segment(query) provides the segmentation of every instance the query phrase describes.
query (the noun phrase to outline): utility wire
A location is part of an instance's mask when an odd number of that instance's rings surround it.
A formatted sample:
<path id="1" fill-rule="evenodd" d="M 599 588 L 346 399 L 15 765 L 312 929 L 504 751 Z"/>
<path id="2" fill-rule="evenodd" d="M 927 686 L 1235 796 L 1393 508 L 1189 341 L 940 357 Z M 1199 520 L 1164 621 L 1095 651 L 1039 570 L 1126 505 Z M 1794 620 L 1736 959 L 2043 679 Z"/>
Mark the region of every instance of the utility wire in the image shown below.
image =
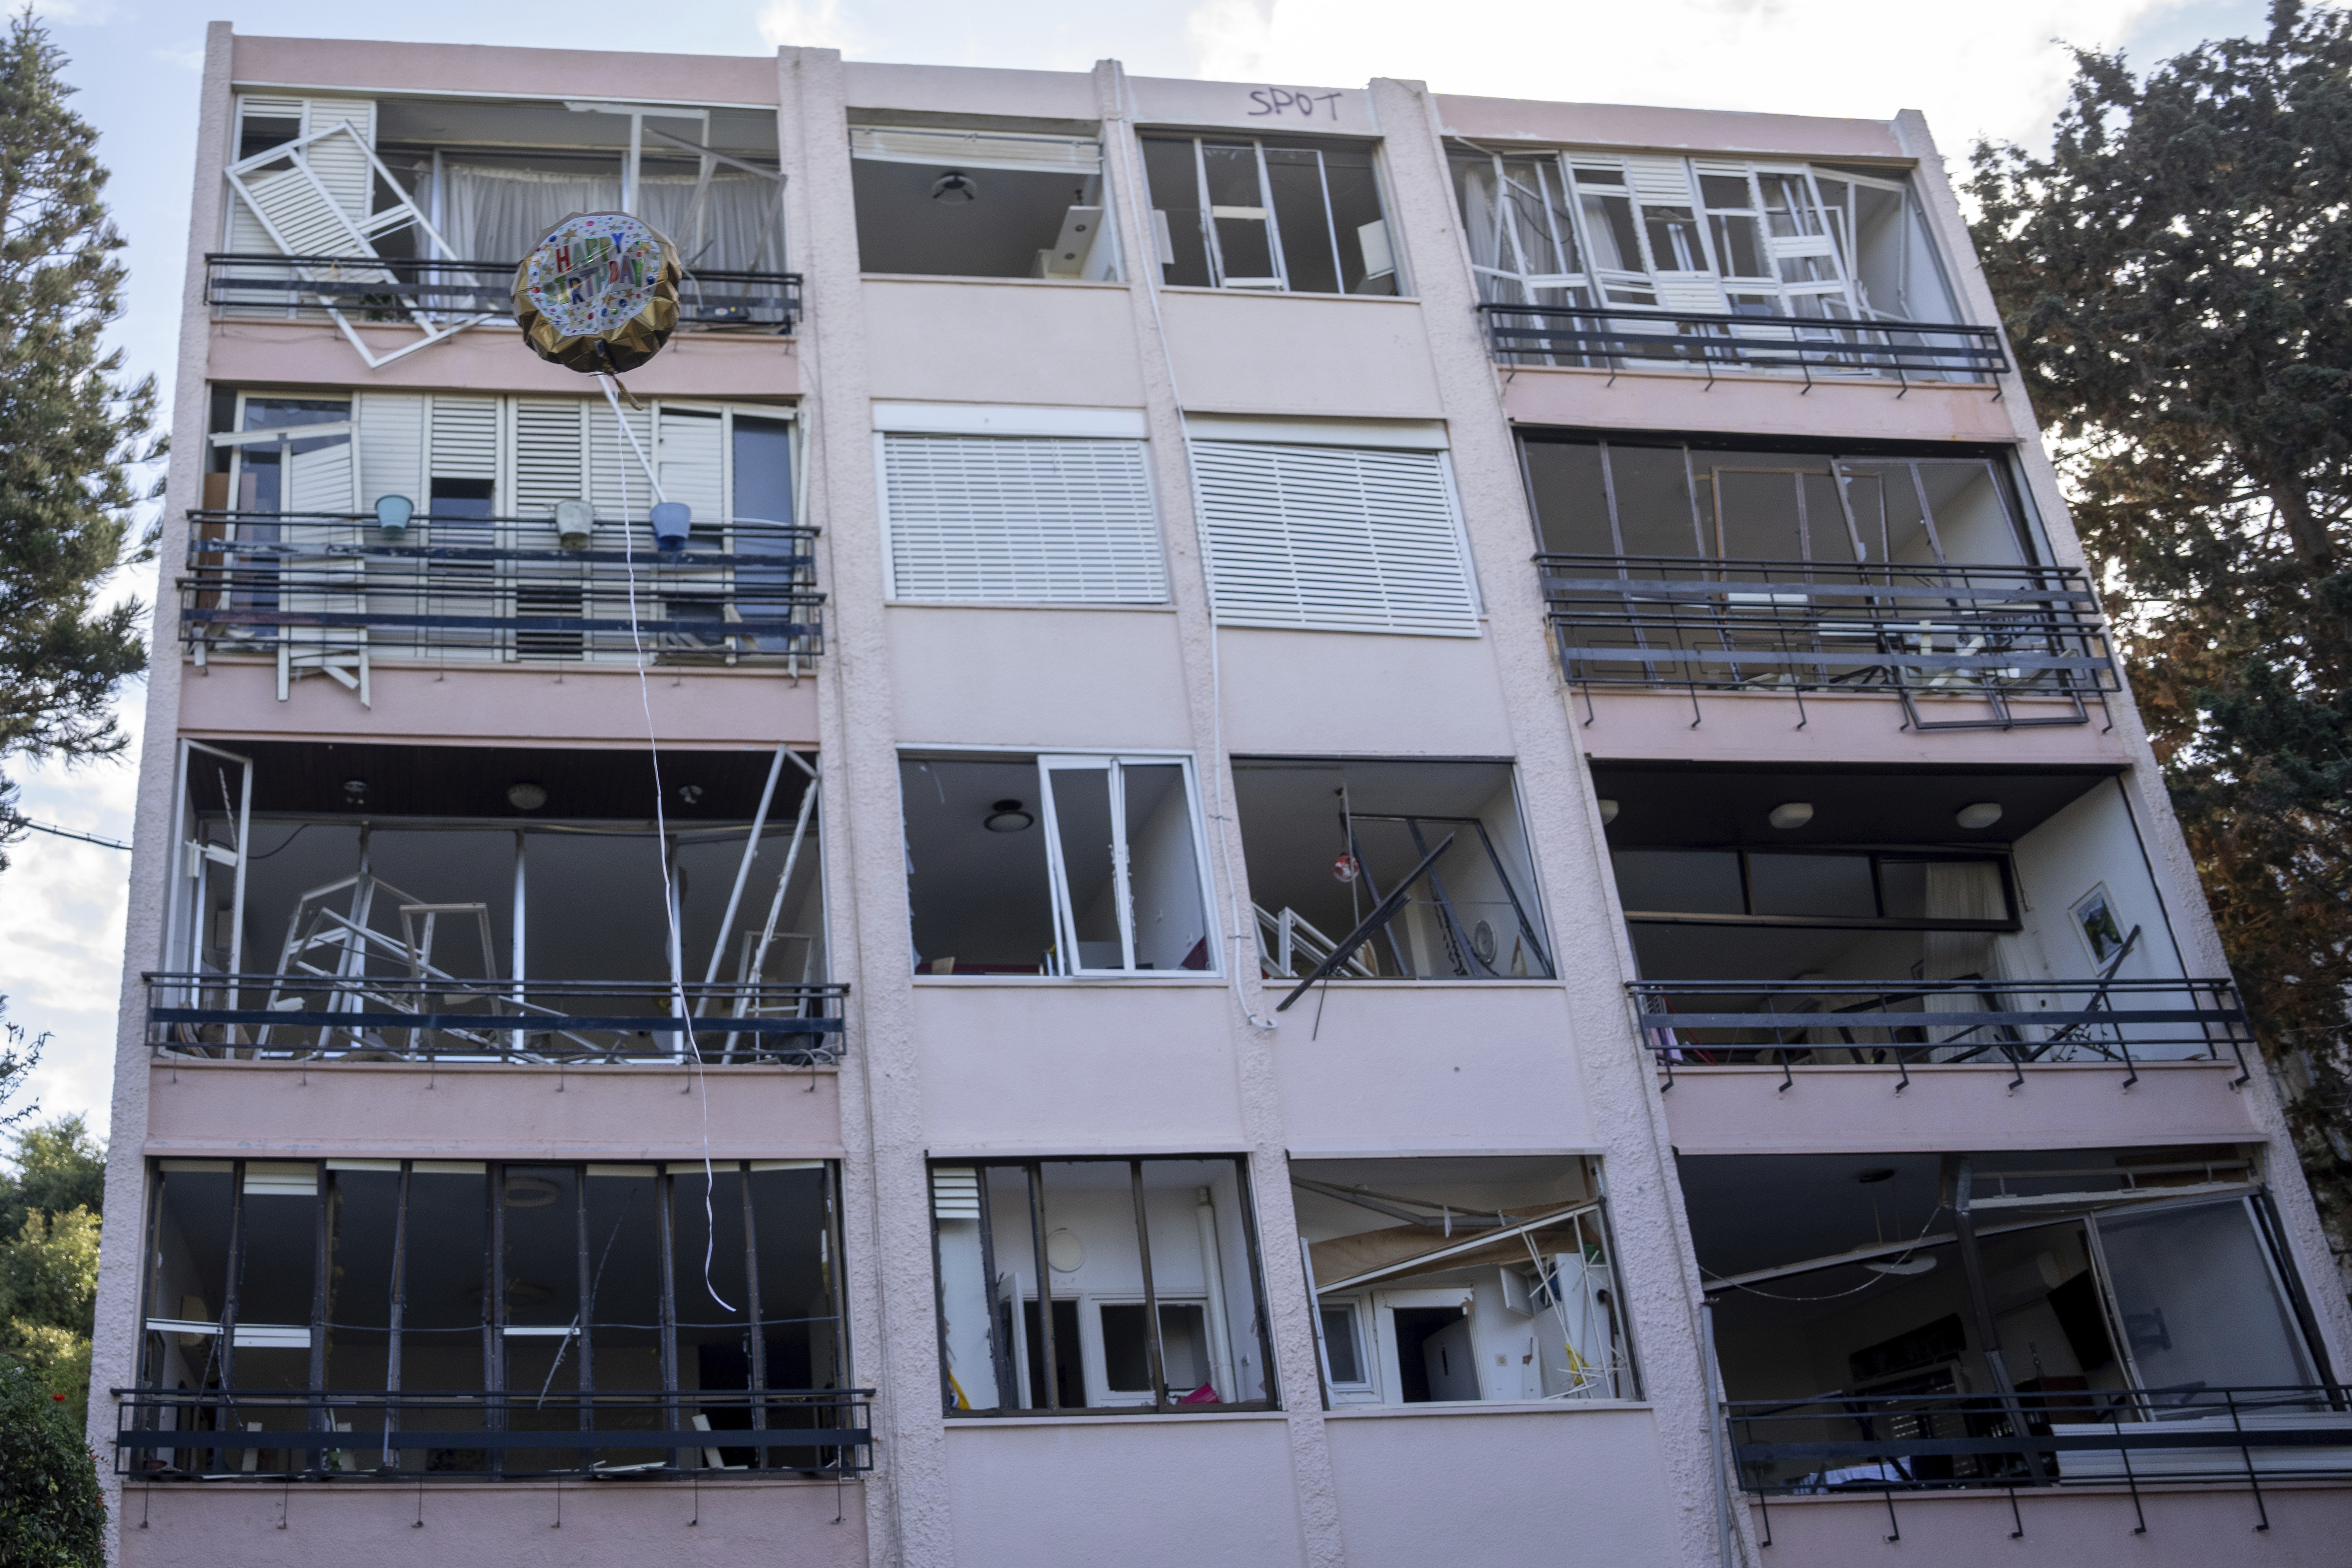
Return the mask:
<path id="1" fill-rule="evenodd" d="M 130 844 L 70 830 L 12 814 L 0 816 L 0 832 L 27 829 L 126 852 L 132 848 Z"/>

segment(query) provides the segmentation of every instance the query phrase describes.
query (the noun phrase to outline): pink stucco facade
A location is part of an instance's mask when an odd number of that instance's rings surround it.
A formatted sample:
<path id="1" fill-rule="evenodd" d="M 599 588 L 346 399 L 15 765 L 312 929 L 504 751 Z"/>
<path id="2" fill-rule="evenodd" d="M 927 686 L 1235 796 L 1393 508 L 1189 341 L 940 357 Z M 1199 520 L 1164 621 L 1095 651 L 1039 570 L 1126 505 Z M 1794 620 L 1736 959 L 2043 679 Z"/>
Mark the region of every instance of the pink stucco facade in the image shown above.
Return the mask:
<path id="1" fill-rule="evenodd" d="M 2352 1490 L 2322 1479 L 2266 1488 L 2273 1529 L 2252 1535 L 2243 1485 L 2154 1487 L 2136 1537 L 2130 1496 L 2112 1487 L 2026 1487 L 2019 1537 L 2001 1486 L 1896 1497 L 1870 1492 L 1758 1499 L 1737 1478 L 1706 1308 L 1721 1292 L 1689 1162 L 2069 1158 L 2084 1150 L 2224 1163 L 2259 1189 L 2315 1380 L 2352 1352 L 2348 1311 L 2267 1077 L 2223 1048 L 2203 1060 L 1878 1063 L 1684 1058 L 1670 1082 L 1627 998 L 1643 962 L 1611 859 L 1619 778 L 1716 777 L 1720 793 L 1867 773 L 1888 803 L 1955 779 L 2042 792 L 2046 841 L 2015 847 L 2028 935 L 2095 879 L 2162 944 L 2167 981 L 2227 973 L 2127 688 L 2087 710 L 2029 691 L 2007 728 L 1916 730 L 1885 691 L 1580 688 L 1562 676 L 1529 542 L 1544 536 L 1521 441 L 1678 440 L 1690 448 L 1980 456 L 2009 478 L 2047 567 L 2082 560 L 2017 376 L 1934 382 L 1496 364 L 1474 311 L 1480 288 L 1448 154 L 1466 149 L 1861 168 L 1909 195 L 1962 322 L 1996 321 L 1941 160 L 1916 112 L 1879 121 L 1445 97 L 1406 79 L 1336 89 L 1034 72 L 846 63 L 827 49 L 725 59 L 239 37 L 215 23 L 205 58 L 171 491 L 229 496 L 224 398 L 498 400 L 507 431 L 551 400 L 602 396 L 491 321 L 373 369 L 324 318 L 257 320 L 205 305 L 206 258 L 233 235 L 229 181 L 251 102 L 369 101 L 383 116 L 486 100 L 537 111 L 583 96 L 743 127 L 783 176 L 776 216 L 804 309 L 790 331 L 682 331 L 627 390 L 691 417 L 791 421 L 796 520 L 814 527 L 823 651 L 782 664 L 374 654 L 367 706 L 346 683 L 238 649 L 184 659 L 178 577 L 194 523 L 165 520 L 115 1091 L 90 1436 L 111 1472 L 120 1391 L 142 1388 L 157 1345 L 198 1343 L 133 1218 L 173 1170 L 542 1168 L 658 1170 L 827 1166 L 827 1271 L 846 1387 L 871 1391 L 869 1462 L 837 1479 L 666 1472 L 566 1479 L 108 1476 L 121 1563 L 355 1562 L 996 1564 L 1238 1563 L 1370 1568 L 1559 1551 L 1657 1567 L 1973 1562 L 2328 1563 Z M 825 804 L 808 851 L 822 890 L 782 921 L 814 977 L 848 985 L 834 1061 L 330 1059 L 260 1050 L 160 1051 L 142 973 L 181 967 L 182 742 L 266 758 L 256 821 L 319 818 L 390 876 L 399 807 L 286 805 L 274 780 L 361 753 L 414 771 L 531 751 L 559 773 L 646 751 L 648 721 L 665 760 L 793 751 Z M 1209 1155 L 1243 1162 L 1257 1322 L 1272 1360 L 1255 1408 L 985 1415 L 942 1406 L 944 1279 L 930 1164 Z M 1335 1398 L 1294 1162 L 1445 1159 L 1558 1162 L 1605 1195 L 1612 1317 L 1636 1373 L 1601 1399 Z M 1207 967 L 1095 978 L 909 971 L 912 791 L 903 761 L 1065 752 L 1183 761 L 1197 800 Z M 1495 979 L 1333 984 L 1288 1012 L 1251 921 L 1253 772 L 1234 760 L 1507 767 L 1516 873 L 1556 963 Z M 1226 624 L 1188 443 L 1244 427 L 1333 444 L 1438 450 L 1475 609 L 1465 636 Z M 1159 558 L 1157 598 L 1022 604 L 903 593 L 880 452 L 891 405 L 1133 432 Z M 1107 280 L 863 270 L 854 125 L 1091 138 L 1124 270 Z M 1395 294 L 1201 287 L 1161 276 L 1142 138 L 1260 134 L 1371 153 Z M 526 828 L 496 801 L 425 812 L 478 835 L 451 864 L 501 943 L 524 881 Z M 596 894 L 542 917 L 616 932 L 659 892 Z M 731 860 L 677 894 L 688 945 L 710 942 Z M 2059 839 L 2099 833 L 2095 878 Z M 377 355 L 406 340 L 380 322 L 356 328 Z M 530 839 L 532 877 L 564 846 Z"/>

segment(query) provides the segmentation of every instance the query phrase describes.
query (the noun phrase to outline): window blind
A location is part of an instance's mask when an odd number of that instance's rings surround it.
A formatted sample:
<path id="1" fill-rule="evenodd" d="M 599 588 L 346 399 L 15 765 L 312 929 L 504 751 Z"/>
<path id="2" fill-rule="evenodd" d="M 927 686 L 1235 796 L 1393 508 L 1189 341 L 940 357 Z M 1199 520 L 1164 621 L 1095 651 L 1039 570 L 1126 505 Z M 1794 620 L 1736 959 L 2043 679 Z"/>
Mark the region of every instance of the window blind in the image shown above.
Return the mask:
<path id="1" fill-rule="evenodd" d="M 1167 598 L 1164 566 L 1153 510 L 1144 443 L 1128 440 L 1013 438 L 897 434 L 880 437 L 894 597 L 911 600 L 1089 604 L 1160 603 Z"/>
<path id="2" fill-rule="evenodd" d="M 1267 445 L 1196 440 L 1192 446 L 1216 616 L 1223 625 L 1475 637 L 1478 620 L 1443 453 Z"/>

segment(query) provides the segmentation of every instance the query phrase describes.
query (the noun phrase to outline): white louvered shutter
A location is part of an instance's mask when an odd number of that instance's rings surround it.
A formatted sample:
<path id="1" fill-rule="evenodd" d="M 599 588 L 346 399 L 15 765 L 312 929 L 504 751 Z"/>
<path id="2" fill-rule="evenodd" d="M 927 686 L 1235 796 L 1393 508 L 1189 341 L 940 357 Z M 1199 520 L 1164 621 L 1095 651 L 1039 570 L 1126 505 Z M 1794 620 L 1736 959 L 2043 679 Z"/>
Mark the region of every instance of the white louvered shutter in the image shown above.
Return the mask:
<path id="1" fill-rule="evenodd" d="M 584 499 L 590 494 L 585 469 L 586 417 L 589 405 L 581 399 L 519 399 L 515 405 L 514 512 L 519 518 L 551 518 L 558 501 Z"/>
<path id="2" fill-rule="evenodd" d="M 355 221 L 367 217 L 373 206 L 373 173 L 368 153 L 374 142 L 376 105 L 373 100 L 313 99 L 306 100 L 305 135 L 315 135 L 337 125 L 348 125 L 356 135 L 333 134 L 310 142 L 304 152 L 312 170 L 340 209 Z"/>
<path id="3" fill-rule="evenodd" d="M 342 513 L 355 510 L 353 451 L 350 439 L 344 437 L 311 451 L 291 451 L 287 460 L 285 511 L 291 513 Z"/>
<path id="4" fill-rule="evenodd" d="M 713 529 L 724 521 L 722 419 L 715 413 L 698 413 L 664 408 L 659 415 L 656 466 L 664 499 L 688 506 L 693 524 L 698 530 Z"/>
<path id="5" fill-rule="evenodd" d="M 1476 637 L 1477 617 L 1451 487 L 1441 453 L 1194 441 L 1192 450 L 1217 618 L 1223 625 Z"/>
<path id="6" fill-rule="evenodd" d="M 894 597 L 909 600 L 1093 604 L 1159 604 L 1167 598 L 1164 563 L 1155 521 L 1144 443 L 1134 440 L 1020 438 L 890 434 L 883 437 L 883 470 Z"/>
<path id="7" fill-rule="evenodd" d="M 590 403 L 589 495 L 598 520 L 618 520 L 624 515 L 642 524 L 647 518 L 653 497 L 636 451 L 641 447 L 646 459 L 656 461 L 653 410 L 625 410 L 628 430 L 635 435 L 637 445 L 635 448 L 624 437 L 608 405 Z"/>
<path id="8" fill-rule="evenodd" d="M 247 201 L 232 194 L 228 201 L 229 223 L 226 247 L 231 253 L 269 255 L 279 249 Z M 298 136 L 305 115 L 305 102 L 302 99 L 248 96 L 238 100 L 240 143 L 242 140 L 242 122 L 245 118 L 290 120 L 296 123 Z"/>
<path id="9" fill-rule="evenodd" d="M 498 480 L 499 465 L 500 402 L 499 398 L 437 395 L 431 397 L 428 426 L 430 479 L 470 479 Z"/>
<path id="10" fill-rule="evenodd" d="M 353 395 L 353 417 L 357 428 L 358 498 L 361 510 L 370 509 L 383 496 L 398 495 L 407 497 L 419 511 L 425 510 L 429 490 L 424 472 L 425 432 L 426 400 L 420 395 L 362 392 Z"/>
<path id="11" fill-rule="evenodd" d="M 1689 211 L 1696 225 L 1699 210 L 1687 165 L 1683 158 L 1654 155 L 1629 155 L 1624 159 L 1628 183 L 1639 205 L 1644 208 L 1676 207 Z M 1653 257 L 1658 269 L 1653 275 L 1661 308 L 1717 315 L 1728 311 L 1728 302 L 1717 279 L 1710 272 L 1673 270 L 1671 257 Z"/>

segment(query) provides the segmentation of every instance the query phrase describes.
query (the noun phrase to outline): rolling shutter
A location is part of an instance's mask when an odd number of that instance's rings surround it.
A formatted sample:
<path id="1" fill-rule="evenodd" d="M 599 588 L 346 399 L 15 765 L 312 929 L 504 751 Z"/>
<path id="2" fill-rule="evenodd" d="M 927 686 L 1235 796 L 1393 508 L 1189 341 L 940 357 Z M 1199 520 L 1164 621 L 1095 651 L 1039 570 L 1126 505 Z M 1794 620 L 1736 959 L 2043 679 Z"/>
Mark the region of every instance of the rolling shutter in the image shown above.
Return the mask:
<path id="1" fill-rule="evenodd" d="M 894 597 L 907 600 L 1149 605 L 1166 601 L 1164 564 L 1154 516 L 1144 442 L 1115 439 L 1024 438 L 892 434 L 882 437 L 882 464 Z"/>
<path id="2" fill-rule="evenodd" d="M 425 399 L 420 395 L 362 392 L 353 395 L 359 472 L 359 505 L 364 510 L 386 495 L 405 496 L 422 511 L 429 491 L 423 474 Z"/>
<path id="3" fill-rule="evenodd" d="M 1476 637 L 1477 616 L 1444 456 L 1439 452 L 1284 446 L 1195 440 L 1192 448 L 1217 620 L 1223 624 L 1273 627 Z"/>
<path id="4" fill-rule="evenodd" d="M 960 131 L 852 126 L 849 132 L 853 159 L 913 163 L 938 168 L 997 169 L 1094 175 L 1101 173 L 1101 144 L 1091 139 Z"/>
<path id="5" fill-rule="evenodd" d="M 551 518 L 556 502 L 584 498 L 590 493 L 584 468 L 587 402 L 576 399 L 551 400 L 518 399 L 515 407 L 515 514 L 526 518 Z"/>
<path id="6" fill-rule="evenodd" d="M 724 521 L 722 419 L 717 411 L 701 412 L 664 408 L 659 413 L 656 468 L 664 497 L 669 501 L 688 505 L 696 530 L 714 530 Z"/>
<path id="7" fill-rule="evenodd" d="M 429 475 L 432 479 L 460 479 L 496 480 L 499 477 L 500 408 L 499 398 L 436 395 L 431 398 L 429 419 Z"/>

